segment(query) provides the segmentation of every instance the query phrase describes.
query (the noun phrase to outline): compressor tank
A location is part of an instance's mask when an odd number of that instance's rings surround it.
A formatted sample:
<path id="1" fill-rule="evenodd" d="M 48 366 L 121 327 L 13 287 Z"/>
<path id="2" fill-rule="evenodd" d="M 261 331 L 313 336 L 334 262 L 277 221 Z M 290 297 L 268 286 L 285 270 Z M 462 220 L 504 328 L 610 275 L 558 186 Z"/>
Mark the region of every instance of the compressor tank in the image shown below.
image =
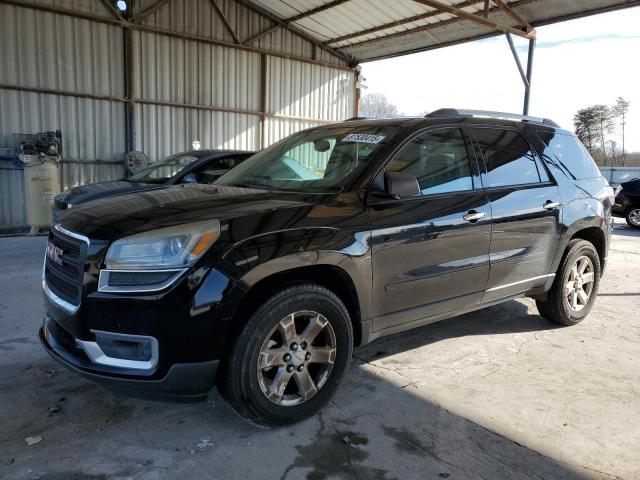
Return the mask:
<path id="1" fill-rule="evenodd" d="M 34 232 L 40 229 L 51 227 L 52 217 L 51 209 L 55 195 L 60 194 L 60 189 L 59 168 L 55 158 L 44 155 L 20 155 L 20 159 L 24 166 L 24 181 L 25 205 L 27 224 L 31 226 L 31 231 Z"/>

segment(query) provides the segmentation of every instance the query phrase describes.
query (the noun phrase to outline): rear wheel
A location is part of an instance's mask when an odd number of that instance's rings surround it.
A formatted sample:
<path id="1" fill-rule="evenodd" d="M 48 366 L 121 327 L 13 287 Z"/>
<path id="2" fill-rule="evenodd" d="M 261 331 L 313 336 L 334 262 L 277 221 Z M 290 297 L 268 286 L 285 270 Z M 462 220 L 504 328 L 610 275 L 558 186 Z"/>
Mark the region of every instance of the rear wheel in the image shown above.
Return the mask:
<path id="1" fill-rule="evenodd" d="M 597 251 L 590 242 L 580 239 L 576 239 L 571 241 L 567 247 L 565 255 L 546 300 L 537 300 L 536 303 L 541 316 L 561 325 L 574 325 L 580 322 L 587 316 L 595 301 L 599 285 L 601 270 L 599 257 Z"/>
<path id="2" fill-rule="evenodd" d="M 625 218 L 629 226 L 634 227 L 632 228 L 640 229 L 640 206 L 633 206 L 628 209 L 626 213 Z"/>
<path id="3" fill-rule="evenodd" d="M 257 308 L 235 340 L 230 352 L 225 360 L 220 389 L 223 395 L 238 413 L 254 422 L 270 425 L 280 425 L 297 422 L 318 412 L 332 397 L 341 385 L 351 359 L 353 344 L 352 326 L 345 306 L 334 293 L 320 285 L 306 283 L 288 287 L 273 296 Z"/>

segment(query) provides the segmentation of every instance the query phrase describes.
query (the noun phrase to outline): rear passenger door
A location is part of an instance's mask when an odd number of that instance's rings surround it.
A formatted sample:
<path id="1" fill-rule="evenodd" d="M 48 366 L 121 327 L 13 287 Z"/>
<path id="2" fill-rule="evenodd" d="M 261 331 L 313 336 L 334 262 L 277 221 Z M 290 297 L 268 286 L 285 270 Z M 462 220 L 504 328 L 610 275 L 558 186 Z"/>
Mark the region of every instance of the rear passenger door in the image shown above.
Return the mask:
<path id="1" fill-rule="evenodd" d="M 472 131 L 476 141 L 476 147 L 484 160 L 483 185 L 490 201 L 492 216 L 492 231 L 490 249 L 490 270 L 488 283 L 483 302 L 506 297 L 544 285 L 551 274 L 550 270 L 559 242 L 561 230 L 561 199 L 558 187 L 552 180 L 532 147 L 522 134 L 513 129 L 493 127 L 473 127 Z"/>

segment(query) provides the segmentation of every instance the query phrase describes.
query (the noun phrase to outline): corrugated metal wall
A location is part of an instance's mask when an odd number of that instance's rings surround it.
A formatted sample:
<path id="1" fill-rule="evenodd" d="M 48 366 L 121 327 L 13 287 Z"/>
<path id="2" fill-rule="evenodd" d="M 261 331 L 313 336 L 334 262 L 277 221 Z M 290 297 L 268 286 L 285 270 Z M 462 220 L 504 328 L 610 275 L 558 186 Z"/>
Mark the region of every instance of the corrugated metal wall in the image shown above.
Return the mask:
<path id="1" fill-rule="evenodd" d="M 22 170 L 12 168 L 10 162 L 0 161 L 0 226 L 19 226 L 24 225 L 25 221 L 24 198 L 24 187 Z"/>
<path id="2" fill-rule="evenodd" d="M 232 43 L 233 39 L 208 0 L 170 0 L 141 23 L 143 27 L 166 29 L 193 36 L 187 39 L 136 29 L 132 29 L 135 109 L 135 149 L 144 151 L 152 161 L 190 147 L 192 140 L 199 139 L 203 148 L 260 149 L 262 133 L 262 61 L 266 70 L 264 144 L 269 144 L 298 130 L 352 116 L 354 100 L 354 74 L 344 69 L 343 61 L 312 46 L 309 42 L 283 29 L 278 29 L 250 45 L 284 54 L 335 64 L 334 68 L 208 43 L 206 39 Z M 122 27 L 67 15 L 0 3 L 0 84 L 30 88 L 63 90 L 70 95 L 0 89 L 0 146 L 13 146 L 13 134 L 61 129 L 65 163 L 62 168 L 64 188 L 84 183 L 112 179 L 122 175 L 121 159 L 126 150 L 126 118 L 124 56 L 125 41 Z M 21 174 L 11 171 L 9 162 L 0 162 L 0 226 L 24 223 Z M 219 5 L 240 39 L 244 40 L 270 27 L 270 21 L 249 11 L 232 0 L 217 0 Z M 24 3 L 68 10 L 110 19 L 114 18 L 99 0 L 31 0 Z M 134 3 L 134 15 L 153 4 L 155 0 L 141 0 Z M 74 94 L 84 94 L 99 98 L 82 98 Z"/>
<path id="3" fill-rule="evenodd" d="M 205 106 L 209 105 L 224 109 L 252 112 L 260 111 L 260 54 L 226 48 L 194 41 L 173 38 L 146 32 L 134 32 L 134 72 L 136 97 L 144 101 L 154 101 Z M 203 148 L 223 148 L 253 150 L 259 148 L 260 116 L 256 114 L 247 114 L 143 104 L 136 113 L 136 148 L 143 151 L 153 159 L 161 158 L 171 153 L 190 148 L 192 140 L 199 139 Z"/>

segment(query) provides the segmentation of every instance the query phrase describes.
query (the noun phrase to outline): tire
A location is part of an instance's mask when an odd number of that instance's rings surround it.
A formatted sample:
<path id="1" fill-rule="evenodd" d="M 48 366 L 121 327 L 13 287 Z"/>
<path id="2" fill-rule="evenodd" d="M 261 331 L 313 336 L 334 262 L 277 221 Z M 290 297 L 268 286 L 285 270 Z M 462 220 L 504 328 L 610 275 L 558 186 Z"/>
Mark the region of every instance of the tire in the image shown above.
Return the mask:
<path id="1" fill-rule="evenodd" d="M 625 214 L 625 219 L 628 225 L 636 229 L 640 229 L 640 206 L 636 205 L 628 208 Z"/>
<path id="2" fill-rule="evenodd" d="M 218 385 L 222 395 L 236 412 L 251 421 L 263 425 L 276 426 L 294 423 L 316 414 L 333 396 L 340 387 L 350 364 L 353 348 L 353 331 L 348 311 L 340 299 L 332 291 L 311 282 L 287 286 L 280 292 L 272 296 L 255 310 L 234 340 L 230 350 L 223 360 L 221 380 Z M 283 390 L 274 387 L 284 385 L 287 389 Z M 305 339 L 303 334 L 312 331 Z"/>
<path id="3" fill-rule="evenodd" d="M 536 305 L 541 316 L 555 323 L 566 326 L 574 325 L 582 321 L 589 313 L 596 299 L 601 273 L 601 266 L 599 256 L 593 244 L 585 240 L 579 239 L 573 239 L 567 246 L 564 257 L 556 274 L 554 282 L 549 292 L 546 300 L 536 300 Z M 589 298 L 584 302 L 584 297 L 577 293 L 576 285 L 579 285 L 585 295 Z M 584 273 L 577 276 L 578 270 L 584 265 L 586 265 Z M 573 266 L 577 266 L 576 273 L 572 272 Z M 587 281 L 590 277 L 588 273 L 592 273 L 592 281 Z M 573 287 L 568 289 L 569 282 L 573 283 Z"/>

